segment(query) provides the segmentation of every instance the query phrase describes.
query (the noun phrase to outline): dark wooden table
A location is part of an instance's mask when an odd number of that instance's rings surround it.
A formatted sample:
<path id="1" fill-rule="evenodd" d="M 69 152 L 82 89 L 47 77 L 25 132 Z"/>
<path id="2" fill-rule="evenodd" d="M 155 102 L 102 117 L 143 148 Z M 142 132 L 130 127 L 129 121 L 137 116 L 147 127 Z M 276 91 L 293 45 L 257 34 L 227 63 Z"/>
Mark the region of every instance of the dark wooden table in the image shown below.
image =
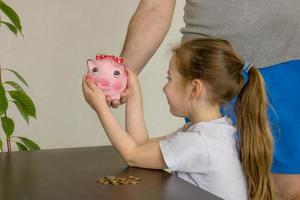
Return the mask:
<path id="1" fill-rule="evenodd" d="M 191 200 L 195 199 L 212 200 L 220 199 L 211 194 L 172 175 L 162 170 L 150 170 L 131 167 L 127 167 L 116 151 L 112 146 L 103 146 L 101 147 L 92 147 L 50 150 L 46 150 L 31 152 L 0 153 L 0 200 L 101 200 L 119 199 L 122 200 L 158 200 L 162 199 L 171 200 Z M 111 175 L 114 176 L 127 176 L 131 175 L 139 177 L 143 180 L 136 185 L 126 185 L 118 186 L 97 184 L 96 180 L 102 177 Z"/>

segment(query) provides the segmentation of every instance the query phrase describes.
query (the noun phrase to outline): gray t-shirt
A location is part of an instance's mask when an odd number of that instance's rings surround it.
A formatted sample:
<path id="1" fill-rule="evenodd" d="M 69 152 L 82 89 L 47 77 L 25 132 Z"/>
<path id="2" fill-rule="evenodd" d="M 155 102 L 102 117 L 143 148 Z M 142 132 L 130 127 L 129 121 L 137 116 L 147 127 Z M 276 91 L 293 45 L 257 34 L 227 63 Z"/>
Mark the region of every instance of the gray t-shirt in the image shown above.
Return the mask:
<path id="1" fill-rule="evenodd" d="M 249 61 L 258 67 L 268 66 L 290 60 L 300 59 L 300 0 L 210 0 L 186 0 L 184 19 L 186 26 L 180 30 L 183 34 L 183 41 L 193 38 L 210 36 L 224 38 L 231 42 L 236 49 L 238 50 L 245 60 Z"/>

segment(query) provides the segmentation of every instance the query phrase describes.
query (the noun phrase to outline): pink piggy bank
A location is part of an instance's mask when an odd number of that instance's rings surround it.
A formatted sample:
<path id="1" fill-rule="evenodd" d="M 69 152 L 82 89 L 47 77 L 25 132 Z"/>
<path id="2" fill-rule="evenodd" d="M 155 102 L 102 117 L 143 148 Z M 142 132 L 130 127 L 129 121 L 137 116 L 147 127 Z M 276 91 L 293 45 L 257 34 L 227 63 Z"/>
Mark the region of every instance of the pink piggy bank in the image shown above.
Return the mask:
<path id="1" fill-rule="evenodd" d="M 95 60 L 88 59 L 87 62 L 88 70 L 87 74 L 87 78 L 93 80 L 96 85 L 101 89 L 106 96 L 110 96 L 112 100 L 116 100 L 115 99 L 119 100 L 120 99 L 120 95 L 125 89 L 127 85 L 127 76 L 124 63 L 123 58 L 112 56 L 114 55 L 102 55 L 98 54 Z"/>

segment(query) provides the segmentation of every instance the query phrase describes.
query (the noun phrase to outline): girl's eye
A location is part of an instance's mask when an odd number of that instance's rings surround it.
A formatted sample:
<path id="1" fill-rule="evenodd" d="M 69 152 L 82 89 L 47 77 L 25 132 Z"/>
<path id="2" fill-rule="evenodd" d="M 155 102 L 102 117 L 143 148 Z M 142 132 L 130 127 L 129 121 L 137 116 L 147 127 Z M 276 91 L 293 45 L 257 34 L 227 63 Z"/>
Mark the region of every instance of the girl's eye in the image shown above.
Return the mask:
<path id="1" fill-rule="evenodd" d="M 97 73 L 99 69 L 95 67 L 95 68 L 92 69 L 93 74 L 94 73 Z"/>
<path id="2" fill-rule="evenodd" d="M 119 78 L 120 76 L 120 72 L 118 71 L 114 71 L 114 76 L 115 78 Z"/>

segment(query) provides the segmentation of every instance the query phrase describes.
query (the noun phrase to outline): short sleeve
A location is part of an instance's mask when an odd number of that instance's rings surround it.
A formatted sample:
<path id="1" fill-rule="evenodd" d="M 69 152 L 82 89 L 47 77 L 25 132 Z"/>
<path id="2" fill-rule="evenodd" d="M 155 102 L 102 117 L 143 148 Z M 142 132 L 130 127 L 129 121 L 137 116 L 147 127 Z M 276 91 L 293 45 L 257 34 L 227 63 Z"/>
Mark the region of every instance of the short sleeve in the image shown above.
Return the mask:
<path id="1" fill-rule="evenodd" d="M 172 135 L 163 140 L 160 141 L 160 148 L 164 159 L 168 168 L 172 171 L 176 171 L 188 173 L 198 173 L 207 174 L 209 170 L 209 163 L 210 165 L 208 149 L 204 139 L 201 133 L 195 132 L 179 132 L 175 135 Z"/>
<path id="2" fill-rule="evenodd" d="M 166 137 L 167 139 L 175 136 L 180 132 L 182 132 L 183 128 L 180 128 L 175 131 L 167 135 L 165 135 L 165 139 Z"/>

